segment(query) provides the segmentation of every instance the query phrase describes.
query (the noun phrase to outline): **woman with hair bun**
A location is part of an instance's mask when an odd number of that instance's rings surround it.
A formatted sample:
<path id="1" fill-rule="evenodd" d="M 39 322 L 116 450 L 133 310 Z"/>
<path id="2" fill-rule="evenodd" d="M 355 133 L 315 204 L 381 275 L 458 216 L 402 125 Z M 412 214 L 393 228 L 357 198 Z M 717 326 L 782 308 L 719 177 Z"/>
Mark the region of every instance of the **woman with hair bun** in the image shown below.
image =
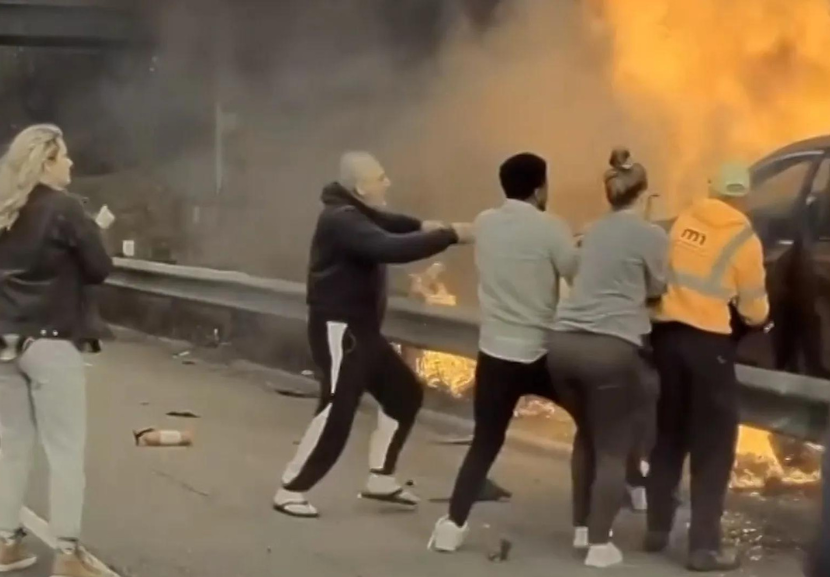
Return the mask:
<path id="1" fill-rule="evenodd" d="M 586 566 L 607 567 L 623 562 L 622 552 L 611 542 L 612 526 L 625 497 L 627 459 L 637 445 L 644 413 L 654 404 L 656 382 L 644 359 L 644 341 L 651 329 L 648 303 L 664 294 L 668 239 L 666 233 L 643 218 L 648 182 L 645 167 L 633 161 L 628 149 L 618 148 L 611 151 L 610 168 L 604 173 L 604 189 L 611 211 L 591 226 L 582 239 L 579 268 L 569 295 L 559 306 L 549 344 L 548 361 L 551 374 L 578 426 L 572 462 L 575 547 L 587 550 Z"/>

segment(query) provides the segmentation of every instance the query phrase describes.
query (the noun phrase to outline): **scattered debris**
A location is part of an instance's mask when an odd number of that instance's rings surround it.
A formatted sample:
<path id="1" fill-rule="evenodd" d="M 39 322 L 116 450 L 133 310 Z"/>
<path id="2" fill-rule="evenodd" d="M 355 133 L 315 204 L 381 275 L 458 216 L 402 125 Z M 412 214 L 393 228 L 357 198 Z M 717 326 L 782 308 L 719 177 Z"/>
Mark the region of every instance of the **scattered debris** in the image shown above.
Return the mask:
<path id="1" fill-rule="evenodd" d="M 468 446 L 472 444 L 473 437 L 474 436 L 470 435 L 465 437 L 449 437 L 439 438 L 433 441 L 434 443 L 439 445 L 454 446 Z"/>
<path id="2" fill-rule="evenodd" d="M 545 399 L 531 397 L 523 399 L 520 401 L 514 411 L 514 416 L 527 418 L 532 417 L 550 418 L 554 416 L 558 410 L 554 403 Z"/>
<path id="3" fill-rule="evenodd" d="M 186 431 L 164 430 L 159 430 L 152 428 L 145 429 L 133 432 L 135 440 L 137 446 L 151 447 L 168 446 L 191 446 L 193 443 L 193 436 L 191 432 Z"/>
<path id="4" fill-rule="evenodd" d="M 140 406 L 149 406 L 151 403 L 148 401 L 141 401 L 140 404 Z"/>
<path id="5" fill-rule="evenodd" d="M 276 393 L 282 396 L 293 398 L 306 399 L 315 399 L 319 397 L 319 394 L 314 392 L 298 390 L 299 389 L 289 389 L 279 388 L 281 389 L 276 389 Z"/>
<path id="6" fill-rule="evenodd" d="M 512 542 L 505 538 L 501 538 L 497 549 L 488 552 L 488 560 L 495 562 L 503 562 L 508 560 L 512 547 Z"/>
<path id="7" fill-rule="evenodd" d="M 301 372 L 301 374 L 302 376 L 308 378 L 313 378 L 314 376 L 314 372 L 311 370 L 305 370 Z"/>
<path id="8" fill-rule="evenodd" d="M 198 415 L 190 411 L 171 411 L 165 414 L 170 417 L 185 418 L 191 418 L 195 419 L 202 418 Z"/>
<path id="9" fill-rule="evenodd" d="M 192 351 L 190 350 L 186 350 L 173 355 L 173 357 L 179 359 L 184 358 L 190 356 Z"/>
<path id="10" fill-rule="evenodd" d="M 405 482 L 405 486 L 408 487 L 413 487 L 416 485 L 415 481 L 410 479 Z"/>
<path id="11" fill-rule="evenodd" d="M 196 361 L 192 359 L 187 359 L 183 361 L 184 366 L 185 365 L 195 365 L 196 363 Z"/>
<path id="12" fill-rule="evenodd" d="M 800 549 L 801 545 L 798 538 L 787 531 L 768 521 L 759 521 L 739 512 L 730 511 L 725 514 L 723 522 L 725 538 L 735 546 L 748 552 L 748 556 L 755 562 L 765 555 L 777 551 L 790 551 Z"/>
<path id="13" fill-rule="evenodd" d="M 497 534 L 495 530 L 492 526 L 486 524 L 484 525 L 487 556 L 488 560 L 492 562 L 503 562 L 508 560 L 512 547 L 512 543 L 509 539 Z"/>
<path id="14" fill-rule="evenodd" d="M 497 502 L 512 499 L 512 492 L 505 489 L 489 478 L 487 478 L 477 500 L 480 502 Z"/>
<path id="15" fill-rule="evenodd" d="M 165 472 L 153 468 L 153 473 L 157 475 L 175 483 L 183 488 L 188 491 L 201 496 L 206 497 L 211 497 L 211 494 L 208 492 L 200 490 L 185 482 Z"/>

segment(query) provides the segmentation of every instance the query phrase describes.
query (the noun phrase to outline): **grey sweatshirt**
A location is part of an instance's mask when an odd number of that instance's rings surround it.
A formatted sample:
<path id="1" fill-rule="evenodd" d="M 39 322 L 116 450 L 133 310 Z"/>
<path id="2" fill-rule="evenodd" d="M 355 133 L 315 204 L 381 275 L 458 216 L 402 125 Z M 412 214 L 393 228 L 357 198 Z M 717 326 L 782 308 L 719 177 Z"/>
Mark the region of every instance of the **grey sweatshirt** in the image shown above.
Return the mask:
<path id="1" fill-rule="evenodd" d="M 569 227 L 561 218 L 544 212 L 526 202 L 507 200 L 503 206 L 480 213 L 475 222 L 476 239 L 475 260 L 479 275 L 479 300 L 481 311 L 480 350 L 488 355 L 505 360 L 526 363 L 532 362 L 542 357 L 546 351 L 547 332 L 552 326 L 559 295 L 558 290 L 560 276 L 570 280 L 577 269 L 577 254 Z"/>
<path id="2" fill-rule="evenodd" d="M 658 226 L 649 223 L 632 210 L 612 212 L 596 222 L 584 236 L 580 253 L 580 265 L 570 293 L 559 306 L 554 325 L 555 331 L 581 331 L 615 336 L 641 346 L 645 335 L 650 334 L 651 326 L 646 300 L 662 296 L 666 289 L 666 270 L 669 244 L 666 232 Z"/>

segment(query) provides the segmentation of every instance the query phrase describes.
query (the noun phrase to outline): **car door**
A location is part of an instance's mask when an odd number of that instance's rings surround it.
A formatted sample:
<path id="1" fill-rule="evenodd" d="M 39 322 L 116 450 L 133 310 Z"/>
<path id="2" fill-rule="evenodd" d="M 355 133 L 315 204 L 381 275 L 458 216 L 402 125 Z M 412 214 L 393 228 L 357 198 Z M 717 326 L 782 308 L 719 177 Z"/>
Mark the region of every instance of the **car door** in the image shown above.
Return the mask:
<path id="1" fill-rule="evenodd" d="M 801 372 L 817 377 L 830 378 L 830 288 L 830 153 L 822 159 L 804 203 L 804 217 L 802 222 L 805 253 L 804 263 L 807 268 L 807 280 L 811 286 L 809 292 L 813 298 L 813 302 L 801 324 L 802 359 Z"/>
<path id="2" fill-rule="evenodd" d="M 763 245 L 773 328 L 767 332 L 753 331 L 740 340 L 738 352 L 739 362 L 772 369 L 797 371 L 797 366 L 793 360 L 795 354 L 788 347 L 794 332 L 801 331 L 795 322 L 794 311 L 804 304 L 802 298 L 811 286 L 807 281 L 794 287 L 793 280 L 803 281 L 805 269 L 803 236 L 806 199 L 811 191 L 824 151 L 810 150 L 779 156 L 752 167 L 752 191 L 746 200 L 745 209 Z"/>

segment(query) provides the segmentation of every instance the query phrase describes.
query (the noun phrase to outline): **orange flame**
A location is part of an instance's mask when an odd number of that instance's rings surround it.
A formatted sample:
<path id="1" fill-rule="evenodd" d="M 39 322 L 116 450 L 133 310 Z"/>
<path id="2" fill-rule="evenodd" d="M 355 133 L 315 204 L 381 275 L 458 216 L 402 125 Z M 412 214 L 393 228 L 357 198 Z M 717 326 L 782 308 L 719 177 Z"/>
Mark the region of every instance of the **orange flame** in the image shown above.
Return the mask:
<path id="1" fill-rule="evenodd" d="M 777 456 L 771 442 L 771 436 L 769 432 L 749 427 L 741 427 L 737 448 L 738 458 L 732 474 L 731 487 L 740 490 L 762 490 L 772 481 L 778 480 L 792 486 L 806 485 L 817 481 L 819 474 L 817 469 L 810 472 L 803 472 L 783 465 Z M 455 398 L 462 398 L 474 385 L 475 362 L 470 359 L 437 351 L 423 350 L 418 352 L 414 362 L 416 371 L 428 386 L 446 391 Z M 413 275 L 413 293 L 432 305 L 445 306 L 457 306 L 456 298 L 443 283 L 427 274 Z M 544 399 L 526 398 L 517 407 L 515 413 L 516 417 L 551 417 L 559 414 L 554 404 Z"/>
<path id="2" fill-rule="evenodd" d="M 666 168 L 665 183 L 675 211 L 695 192 L 705 192 L 705 179 L 713 164 L 728 157 L 751 160 L 791 141 L 830 132 L 830 106 L 826 105 L 830 87 L 830 5 L 827 0 L 593 0 L 596 29 L 607 34 L 612 53 L 610 72 L 615 92 L 659 146 L 664 157 L 658 160 Z"/>

